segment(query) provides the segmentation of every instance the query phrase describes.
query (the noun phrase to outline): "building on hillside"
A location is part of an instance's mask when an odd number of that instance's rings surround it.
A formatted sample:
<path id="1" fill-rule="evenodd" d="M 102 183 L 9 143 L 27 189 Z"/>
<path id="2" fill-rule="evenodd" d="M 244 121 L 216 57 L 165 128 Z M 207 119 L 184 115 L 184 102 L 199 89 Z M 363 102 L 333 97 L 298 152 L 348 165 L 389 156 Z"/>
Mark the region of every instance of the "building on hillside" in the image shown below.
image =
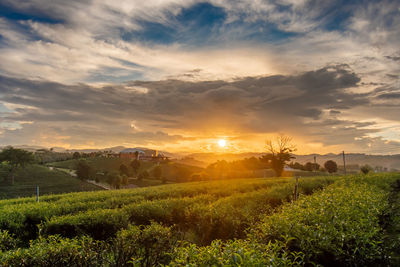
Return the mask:
<path id="1" fill-rule="evenodd" d="M 122 158 L 139 159 L 144 156 L 145 156 L 145 152 L 142 150 L 134 148 L 128 148 L 123 150 L 119 153 L 119 157 Z"/>
<path id="2" fill-rule="evenodd" d="M 151 150 L 149 149 L 143 150 L 135 148 L 129 148 L 123 150 L 119 153 L 119 157 L 122 158 L 137 159 L 143 161 L 150 161 L 159 162 L 164 161 L 168 159 L 163 153 L 160 153 L 156 150 Z"/>

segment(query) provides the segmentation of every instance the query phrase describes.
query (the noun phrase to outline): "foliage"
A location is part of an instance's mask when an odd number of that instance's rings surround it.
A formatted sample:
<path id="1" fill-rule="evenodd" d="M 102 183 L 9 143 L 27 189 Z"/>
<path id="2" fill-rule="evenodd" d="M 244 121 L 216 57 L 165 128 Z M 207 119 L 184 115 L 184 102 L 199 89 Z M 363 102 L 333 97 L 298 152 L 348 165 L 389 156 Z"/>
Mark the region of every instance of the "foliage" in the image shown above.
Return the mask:
<path id="1" fill-rule="evenodd" d="M 130 164 L 130 165 L 133 170 L 135 174 L 137 174 L 141 164 L 139 160 L 138 159 L 134 159 Z"/>
<path id="2" fill-rule="evenodd" d="M 123 181 L 121 176 L 114 172 L 111 172 L 106 174 L 106 182 L 111 186 L 117 189 L 119 189 Z"/>
<path id="3" fill-rule="evenodd" d="M 56 169 L 52 170 L 44 166 L 35 164 L 31 164 L 22 168 L 18 168 L 15 172 L 15 180 L 14 185 L 6 183 L 2 183 L 0 187 L 0 199 L 22 197 L 30 197 L 36 194 L 36 186 L 40 186 L 40 193 L 41 197 L 46 194 L 65 193 L 72 192 L 100 190 L 100 188 L 94 185 L 81 181 L 67 173 Z"/>
<path id="4" fill-rule="evenodd" d="M 72 157 L 73 159 L 77 159 L 81 158 L 81 154 L 78 152 L 74 152 Z"/>
<path id="5" fill-rule="evenodd" d="M 189 245 L 182 247 L 177 247 L 174 252 L 173 257 L 173 261 L 167 266 L 242 266 L 256 266 L 260 267 L 265 266 L 300 266 L 304 265 L 303 259 L 305 255 L 300 252 L 288 252 L 285 248 L 285 243 L 280 241 L 270 242 L 266 244 L 253 242 L 246 240 L 235 240 L 224 243 L 216 239 L 210 246 L 203 247 L 199 247 L 195 245 Z"/>
<path id="6" fill-rule="evenodd" d="M 269 140 L 266 141 L 266 146 L 269 153 L 261 157 L 261 161 L 269 163 L 275 172 L 278 177 L 282 176 L 283 169 L 286 163 L 287 162 L 294 158 L 291 153 L 295 151 L 295 146 L 290 143 L 292 139 L 289 137 L 283 135 L 279 135 L 275 141 Z"/>
<path id="7" fill-rule="evenodd" d="M 373 171 L 373 168 L 367 164 L 363 166 L 361 166 L 360 170 L 363 174 L 367 174 L 372 171 Z"/>
<path id="8" fill-rule="evenodd" d="M 149 174 L 146 170 L 142 172 L 138 175 L 138 180 L 141 180 L 149 178 Z"/>
<path id="9" fill-rule="evenodd" d="M 363 180 L 359 177 L 349 178 L 329 187 L 322 192 L 300 200 L 292 205 L 287 205 L 283 207 L 281 212 L 265 217 L 262 223 L 251 233 L 251 237 L 258 242 L 268 243 L 270 241 L 291 239 L 287 249 L 291 251 L 301 251 L 305 253 L 307 262 L 314 262 L 324 265 L 366 265 L 381 261 L 385 254 L 382 244 L 383 237 L 379 219 L 380 215 L 387 207 L 387 191 L 381 189 L 382 185 L 376 185 L 379 183 L 388 185 L 393 182 L 393 177 L 387 177 L 378 181 L 375 176 L 368 180 Z"/>
<path id="10" fill-rule="evenodd" d="M 326 170 L 330 173 L 334 173 L 337 172 L 338 168 L 336 162 L 332 160 L 329 160 L 325 162 L 324 166 Z"/>
<path id="11" fill-rule="evenodd" d="M 156 168 L 155 166 L 152 172 L 153 177 L 157 179 L 160 179 L 162 175 L 162 168 L 160 166 L 156 166 Z"/>
<path id="12" fill-rule="evenodd" d="M 12 234 L 11 234 L 6 230 L 0 230 L 0 252 L 9 250 L 14 249 L 17 247 L 17 241 Z"/>
<path id="13" fill-rule="evenodd" d="M 115 258 L 115 264 L 119 266 L 124 266 L 130 263 L 136 266 L 154 266 L 162 264 L 167 264 L 171 259 L 171 254 L 176 244 L 177 240 L 170 227 L 165 227 L 157 223 L 152 223 L 147 226 L 139 226 L 131 225 L 126 229 L 119 232 L 114 242 L 114 247 L 113 247 Z"/>
<path id="14" fill-rule="evenodd" d="M 288 166 L 294 169 L 296 169 L 306 171 L 316 171 L 320 170 L 320 165 L 317 163 L 307 162 L 306 164 L 302 165 L 301 163 L 295 162 L 296 163 L 291 162 Z"/>
<path id="15" fill-rule="evenodd" d="M 0 255 L 0 261 L 3 266 L 46 266 L 50 267 L 57 266 L 108 266 L 108 258 L 105 252 L 107 252 L 105 243 L 93 240 L 87 237 L 82 237 L 74 239 L 62 238 L 58 236 L 51 236 L 46 238 L 40 238 L 31 242 L 28 248 L 22 248 L 9 251 Z"/>
<path id="16" fill-rule="evenodd" d="M 0 163 L 4 162 L 11 166 L 9 174 L 10 175 L 12 180 L 12 184 L 14 184 L 14 180 L 15 172 L 16 171 L 18 167 L 23 167 L 34 162 L 34 158 L 33 153 L 20 149 L 16 149 L 10 146 L 3 149 L 0 153 Z"/>
<path id="17" fill-rule="evenodd" d="M 81 160 L 77 162 L 76 169 L 76 173 L 78 178 L 82 180 L 86 180 L 91 179 L 94 175 L 94 170 L 85 160 Z"/>
<path id="18" fill-rule="evenodd" d="M 228 180 L 167 185 L 149 188 L 103 191 L 44 196 L 38 204 L 31 198 L 12 199 L 0 201 L 0 247 L 0 265 L 11 266 L 25 264 L 29 266 L 123 266 L 129 264 L 136 266 L 280 266 L 303 265 L 332 265 L 343 266 L 385 264 L 390 254 L 387 249 L 398 248 L 390 242 L 400 245 L 397 238 L 389 240 L 385 235 L 391 233 L 387 225 L 395 225 L 399 220 L 396 206 L 388 204 L 389 191 L 392 201 L 396 201 L 392 185 L 399 178 L 397 174 L 336 177 L 331 176 L 299 178 L 299 200 L 293 201 L 294 178 Z M 8 248 L 3 244 L 12 244 Z"/>
<path id="19" fill-rule="evenodd" d="M 119 168 L 119 171 L 120 175 L 124 175 L 129 176 L 129 170 L 127 166 L 125 164 L 121 164 Z"/>
<path id="20" fill-rule="evenodd" d="M 269 166 L 268 162 L 262 161 L 260 159 L 253 157 L 249 158 L 246 158 L 242 160 L 238 160 L 230 162 L 223 160 L 219 160 L 207 166 L 206 170 L 202 172 L 194 173 L 191 179 L 192 181 L 207 180 L 210 178 L 215 179 L 227 179 L 236 178 L 257 177 L 254 171 L 263 169 Z"/>
<path id="21" fill-rule="evenodd" d="M 19 166 L 23 167 L 26 165 L 34 162 L 34 158 L 32 153 L 21 149 L 16 149 L 12 147 L 5 147 L 0 153 L 0 162 L 6 162 L 14 168 L 21 167 Z"/>

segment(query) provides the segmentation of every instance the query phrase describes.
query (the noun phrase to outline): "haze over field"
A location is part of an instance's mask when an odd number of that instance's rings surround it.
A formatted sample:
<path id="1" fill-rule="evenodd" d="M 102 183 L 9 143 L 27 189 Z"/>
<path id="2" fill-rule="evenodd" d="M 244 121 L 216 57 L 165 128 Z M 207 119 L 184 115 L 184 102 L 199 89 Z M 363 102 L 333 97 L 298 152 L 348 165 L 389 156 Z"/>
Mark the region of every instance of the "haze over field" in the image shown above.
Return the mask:
<path id="1" fill-rule="evenodd" d="M 173 152 L 220 152 L 235 153 L 264 151 L 264 141 L 280 131 L 292 137 L 300 153 L 337 153 L 343 150 L 372 154 L 400 154 L 400 148 L 400 75 L 400 1 L 301 1 L 289 0 L 267 1 L 238 0 L 184 1 L 176 0 L 154 1 L 76 1 L 32 0 L 22 1 L 0 0 L 0 145 L 23 145 L 82 149 L 121 146 L 130 147 L 143 146 Z"/>

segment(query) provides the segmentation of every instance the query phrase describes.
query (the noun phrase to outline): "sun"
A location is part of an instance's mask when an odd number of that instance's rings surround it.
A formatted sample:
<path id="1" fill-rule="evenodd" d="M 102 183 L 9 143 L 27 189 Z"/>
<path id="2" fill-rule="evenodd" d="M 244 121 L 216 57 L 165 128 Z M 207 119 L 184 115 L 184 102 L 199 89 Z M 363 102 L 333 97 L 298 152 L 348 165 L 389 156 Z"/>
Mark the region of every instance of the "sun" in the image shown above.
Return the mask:
<path id="1" fill-rule="evenodd" d="M 226 140 L 225 139 L 222 139 L 218 140 L 218 143 L 219 147 L 223 148 L 226 147 Z"/>

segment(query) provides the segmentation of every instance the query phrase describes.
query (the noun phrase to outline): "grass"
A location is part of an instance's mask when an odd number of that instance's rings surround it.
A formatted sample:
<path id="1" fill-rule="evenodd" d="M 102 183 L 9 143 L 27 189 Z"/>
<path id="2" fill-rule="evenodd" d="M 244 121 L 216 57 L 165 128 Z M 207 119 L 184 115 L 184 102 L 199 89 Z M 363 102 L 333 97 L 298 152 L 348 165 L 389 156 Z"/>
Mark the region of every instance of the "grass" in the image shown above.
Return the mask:
<path id="1" fill-rule="evenodd" d="M 0 199 L 23 197 L 28 197 L 36 195 L 36 186 L 39 185 L 40 195 L 74 192 L 100 190 L 99 187 L 83 182 L 76 178 L 72 177 L 68 174 L 57 170 L 49 170 L 47 167 L 39 165 L 30 165 L 23 169 L 18 170 L 15 177 L 15 181 L 13 185 L 4 181 L 0 183 Z"/>

